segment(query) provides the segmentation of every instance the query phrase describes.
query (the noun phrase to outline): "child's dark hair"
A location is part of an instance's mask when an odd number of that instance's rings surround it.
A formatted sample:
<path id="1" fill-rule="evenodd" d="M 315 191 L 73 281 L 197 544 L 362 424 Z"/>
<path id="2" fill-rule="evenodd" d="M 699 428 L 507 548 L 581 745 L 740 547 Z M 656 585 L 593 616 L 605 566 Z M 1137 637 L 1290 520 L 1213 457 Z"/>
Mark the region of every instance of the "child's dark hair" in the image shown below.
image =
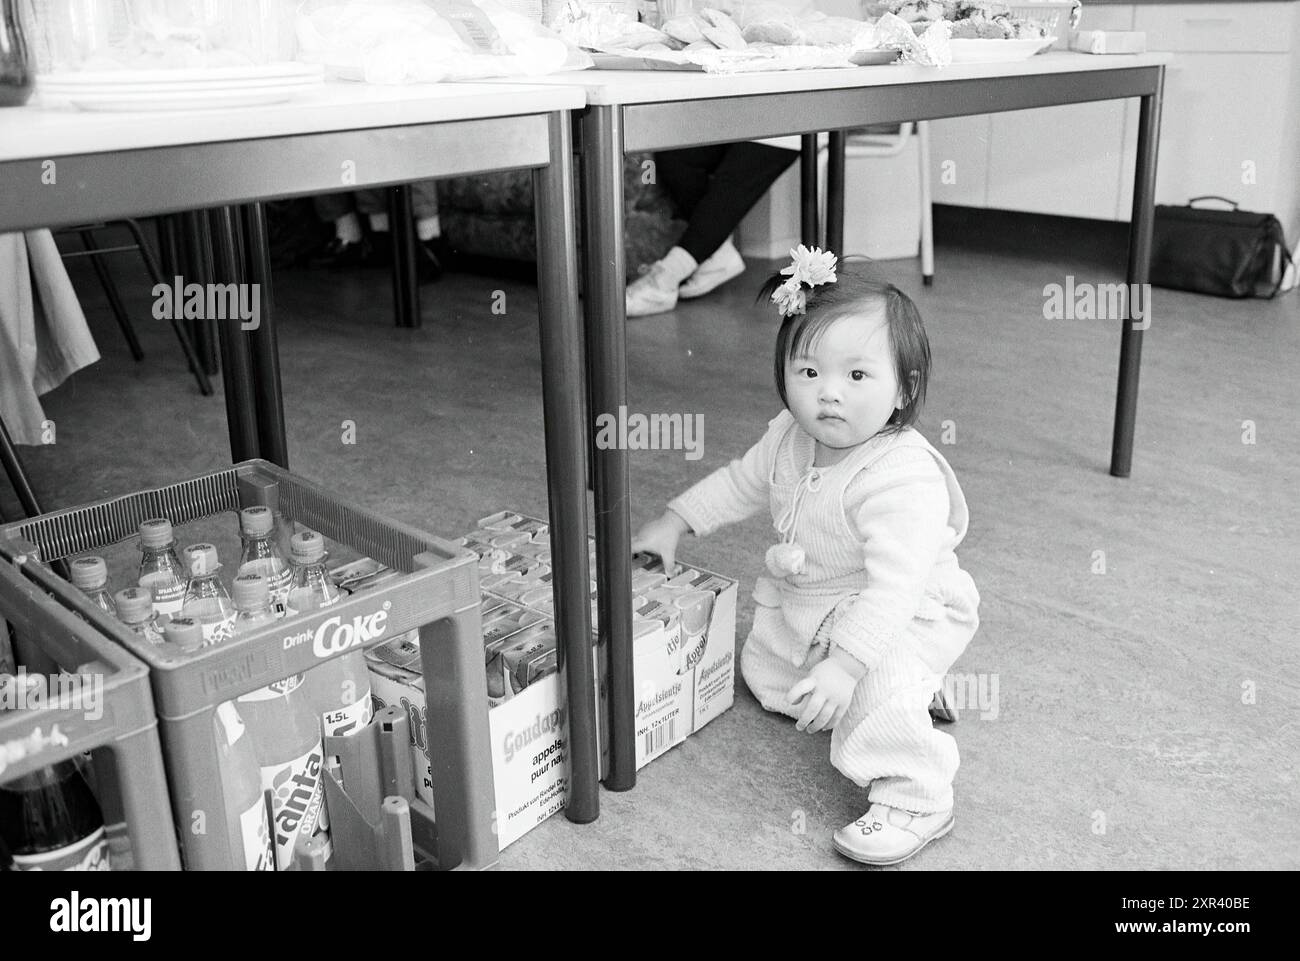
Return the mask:
<path id="1" fill-rule="evenodd" d="M 931 354 L 927 335 L 919 313 L 913 301 L 893 284 L 872 279 L 854 265 L 841 262 L 837 268 L 837 282 L 805 288 L 806 302 L 805 313 L 784 317 L 776 339 L 774 365 L 776 384 L 783 404 L 788 407 L 785 378 L 787 362 L 806 348 L 813 346 L 827 328 L 836 320 L 882 306 L 898 380 L 908 398 L 904 406 L 894 411 L 882 432 L 895 432 L 916 424 L 924 402 L 931 365 Z M 759 294 L 758 301 L 773 310 L 771 295 L 789 277 L 778 273 L 767 280 Z"/>

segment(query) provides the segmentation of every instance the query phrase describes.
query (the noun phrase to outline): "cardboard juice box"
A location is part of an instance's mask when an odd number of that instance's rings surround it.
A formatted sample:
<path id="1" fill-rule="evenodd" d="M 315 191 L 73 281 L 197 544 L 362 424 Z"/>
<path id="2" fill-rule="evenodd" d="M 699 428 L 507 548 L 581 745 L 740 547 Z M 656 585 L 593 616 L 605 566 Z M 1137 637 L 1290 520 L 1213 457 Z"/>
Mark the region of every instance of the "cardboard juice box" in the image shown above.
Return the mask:
<path id="1" fill-rule="evenodd" d="M 670 579 L 656 557 L 637 557 L 632 574 L 634 617 L 634 688 L 636 696 L 637 769 L 684 740 L 732 705 L 734 698 L 734 657 L 737 581 L 709 572 L 682 566 Z M 507 509 L 486 517 L 460 541 L 469 546 L 493 543 L 491 539 L 498 531 L 513 535 L 529 530 L 529 541 L 497 542 L 495 564 L 502 570 L 515 574 L 483 581 L 484 593 L 503 596 L 549 616 L 553 614 L 553 600 L 548 596 L 552 575 L 537 549 L 541 537 L 549 549 L 549 530 L 543 521 Z M 596 584 L 590 583 L 593 630 L 597 629 Z M 594 538 L 589 538 L 589 552 L 594 554 Z M 530 562 L 543 564 L 542 568 L 528 566 Z"/>
<path id="2" fill-rule="evenodd" d="M 499 848 L 503 849 L 565 805 L 568 788 L 567 728 L 564 692 L 555 668 L 554 626 L 545 619 L 519 626 L 531 613 L 512 604 L 495 610 L 507 616 L 494 621 L 495 636 L 485 644 L 489 690 L 499 692 L 488 715 L 493 757 L 495 819 Z M 407 712 L 410 721 L 417 796 L 433 806 L 433 780 L 426 737 L 426 700 L 418 642 L 401 639 L 366 650 L 373 698 L 380 708 L 397 705 Z M 513 632 L 504 628 L 510 619 L 516 623 Z"/>
<path id="3" fill-rule="evenodd" d="M 501 850 L 565 806 L 569 781 L 566 692 L 556 668 L 560 642 L 554 624 L 549 529 L 544 522 L 512 511 L 502 511 L 481 520 L 478 527 L 457 541 L 480 556 L 481 614 L 492 748 L 497 834 Z M 737 582 L 710 572 L 684 567 L 669 579 L 656 558 L 638 558 L 633 573 L 633 648 L 636 731 L 636 764 L 639 769 L 686 739 L 733 704 Z M 418 796 L 432 806 L 432 780 L 425 729 L 425 692 L 417 636 L 367 649 L 373 697 L 379 707 L 400 705 L 410 716 Z M 603 747 L 609 738 L 603 717 L 597 732 Z M 591 582 L 590 591 L 594 621 L 596 584 Z M 598 646 L 592 638 L 593 666 L 598 663 Z"/>

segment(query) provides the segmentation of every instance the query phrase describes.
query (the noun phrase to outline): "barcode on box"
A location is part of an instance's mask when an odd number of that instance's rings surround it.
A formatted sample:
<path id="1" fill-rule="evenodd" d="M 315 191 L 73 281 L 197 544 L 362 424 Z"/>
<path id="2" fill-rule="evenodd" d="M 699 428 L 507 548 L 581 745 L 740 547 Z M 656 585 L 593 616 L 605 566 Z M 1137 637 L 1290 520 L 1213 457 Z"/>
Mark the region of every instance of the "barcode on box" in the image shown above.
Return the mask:
<path id="1" fill-rule="evenodd" d="M 644 735 L 644 752 L 647 758 L 650 758 L 667 747 L 674 743 L 676 737 L 675 728 L 675 716 L 665 722 L 650 730 Z"/>

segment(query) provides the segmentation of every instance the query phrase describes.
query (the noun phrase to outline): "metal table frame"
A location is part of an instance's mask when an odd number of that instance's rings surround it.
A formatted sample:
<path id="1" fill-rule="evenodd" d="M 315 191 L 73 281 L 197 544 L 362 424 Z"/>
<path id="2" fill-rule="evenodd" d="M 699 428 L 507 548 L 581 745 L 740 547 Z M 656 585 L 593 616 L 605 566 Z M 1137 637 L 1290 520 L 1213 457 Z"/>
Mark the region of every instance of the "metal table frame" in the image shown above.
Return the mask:
<path id="1" fill-rule="evenodd" d="M 1127 283 L 1147 283 L 1151 248 L 1156 161 L 1165 65 L 1125 66 L 1118 60 L 1114 67 L 1039 74 L 947 79 L 941 74 L 921 80 L 878 85 L 639 103 L 591 103 L 580 115 L 579 139 L 585 251 L 584 266 L 587 351 L 592 418 L 627 405 L 627 367 L 625 329 L 622 160 L 625 153 L 797 134 L 803 134 L 803 228 L 805 243 L 815 239 L 815 153 L 815 133 L 873 124 L 935 119 L 1131 97 L 1141 98 Z M 603 644 L 608 643 L 610 728 L 607 788 L 629 790 L 636 782 L 630 569 L 630 477 L 627 451 L 606 449 L 594 451 L 595 525 L 598 548 L 599 620 Z M 1119 478 L 1130 475 L 1143 330 L 1134 327 L 1131 316 L 1123 322 L 1110 472 Z M 828 220 L 833 236 L 842 231 L 843 181 L 843 136 L 836 136 L 828 173 Z"/>
<path id="2" fill-rule="evenodd" d="M 233 461 L 262 457 L 287 468 L 287 447 L 263 200 L 501 170 L 531 168 L 536 199 L 539 305 L 547 475 L 561 667 L 566 669 L 571 777 L 567 817 L 578 823 L 590 822 L 598 816 L 597 697 L 592 652 L 588 584 L 584 402 L 581 319 L 578 311 L 572 121 L 569 109 L 499 117 L 428 122 L 58 156 L 58 186 L 41 184 L 44 156 L 0 161 L 0 230 L 46 227 L 147 213 L 162 214 L 215 206 L 214 218 L 231 226 L 218 234 L 216 261 L 222 276 L 239 276 L 233 246 L 247 246 L 250 282 L 263 284 L 261 322 L 256 330 L 242 332 L 237 322 L 222 323 L 219 336 Z M 336 158 L 352 160 L 356 181 L 341 186 Z M 235 205 L 249 205 L 248 230 L 235 231 Z"/>

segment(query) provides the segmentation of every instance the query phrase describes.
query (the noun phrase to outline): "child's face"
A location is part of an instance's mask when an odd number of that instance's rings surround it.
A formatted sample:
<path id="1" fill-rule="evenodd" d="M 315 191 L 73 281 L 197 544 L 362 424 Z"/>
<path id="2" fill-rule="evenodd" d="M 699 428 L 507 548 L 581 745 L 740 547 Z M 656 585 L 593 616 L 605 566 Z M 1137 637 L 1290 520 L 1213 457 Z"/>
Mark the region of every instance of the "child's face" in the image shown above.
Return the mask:
<path id="1" fill-rule="evenodd" d="M 787 361 L 785 386 L 790 411 L 801 427 L 817 441 L 820 465 L 834 463 L 879 432 L 887 424 L 895 409 L 904 406 L 905 398 L 898 382 L 883 309 L 845 316 L 824 329 L 818 341 Z"/>

